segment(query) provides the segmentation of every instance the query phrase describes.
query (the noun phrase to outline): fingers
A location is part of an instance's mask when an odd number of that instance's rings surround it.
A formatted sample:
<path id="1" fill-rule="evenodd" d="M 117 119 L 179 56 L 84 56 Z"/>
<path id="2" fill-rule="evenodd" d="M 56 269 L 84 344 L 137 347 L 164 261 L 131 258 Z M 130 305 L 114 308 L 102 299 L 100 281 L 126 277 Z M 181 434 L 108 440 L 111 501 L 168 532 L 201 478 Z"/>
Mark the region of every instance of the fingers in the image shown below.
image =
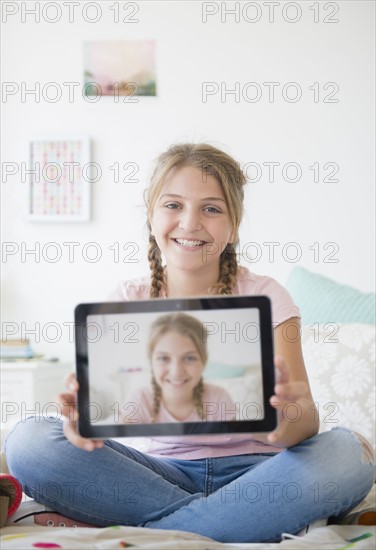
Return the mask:
<path id="1" fill-rule="evenodd" d="M 69 391 L 69 392 L 59 394 L 56 399 L 60 406 L 62 415 L 67 418 L 65 418 L 63 426 L 64 435 L 72 444 L 81 449 L 88 451 L 92 451 L 103 447 L 104 442 L 99 440 L 97 441 L 88 439 L 81 436 L 78 432 L 76 423 L 78 419 L 77 402 L 77 394 L 79 387 L 76 377 L 74 373 L 70 373 L 65 377 L 64 382 Z"/>
<path id="2" fill-rule="evenodd" d="M 272 432 L 269 435 L 268 433 L 267 439 L 270 444 L 277 444 L 277 446 L 279 442 L 283 440 L 285 430 L 282 428 L 278 428 Z"/>
<path id="3" fill-rule="evenodd" d="M 274 390 L 275 394 L 280 400 L 289 401 L 293 401 L 305 397 L 309 394 L 309 389 L 308 384 L 304 381 L 291 382 L 290 377 L 290 370 L 284 358 L 280 356 L 275 356 L 274 361 L 276 369 L 276 384 Z"/>
<path id="4" fill-rule="evenodd" d="M 271 406 L 277 410 L 278 416 L 278 424 L 276 429 L 272 432 L 268 434 L 267 439 L 270 444 L 279 445 L 285 438 L 287 429 L 289 424 L 296 421 L 301 413 L 299 402 L 302 398 L 306 397 L 309 393 L 309 387 L 306 381 L 291 381 L 289 368 L 284 359 L 280 356 L 276 356 L 274 362 L 276 369 L 276 384 L 274 390 L 274 394 L 270 399 Z"/>
<path id="5" fill-rule="evenodd" d="M 63 429 L 65 437 L 74 445 L 79 448 L 90 452 L 96 449 L 102 448 L 105 442 L 101 441 L 96 441 L 85 438 L 79 435 L 77 431 L 75 422 L 70 422 L 68 419 L 64 421 L 64 425 Z"/>
<path id="6" fill-rule="evenodd" d="M 79 385 L 77 381 L 75 373 L 71 372 L 64 378 L 64 383 L 68 390 L 69 389 L 71 391 L 77 392 L 79 388 Z"/>
<path id="7" fill-rule="evenodd" d="M 62 416 L 67 417 L 70 422 L 74 422 L 78 419 L 77 406 L 77 393 L 79 385 L 78 384 L 74 373 L 69 373 L 64 379 L 64 383 L 70 391 L 68 392 L 61 393 L 55 396 L 55 400 L 59 405 Z"/>
<path id="8" fill-rule="evenodd" d="M 78 417 L 77 408 L 77 399 L 76 394 L 72 393 L 62 393 L 55 396 L 54 400 L 59 406 L 62 416 L 67 417 L 72 421 L 76 421 Z"/>
<path id="9" fill-rule="evenodd" d="M 79 385 L 76 378 L 75 373 L 71 372 L 64 379 L 64 383 L 67 388 L 70 392 L 61 393 L 57 395 L 56 399 L 60 406 L 62 415 L 68 418 L 70 422 L 74 422 L 78 419 L 77 406 L 77 394 L 79 387 Z"/>
<path id="10" fill-rule="evenodd" d="M 308 386 L 306 382 L 301 381 L 301 382 L 280 383 L 276 384 L 274 389 L 275 393 L 275 397 L 280 401 L 295 401 L 300 399 L 308 394 Z"/>
<path id="11" fill-rule="evenodd" d="M 289 378 L 289 370 L 285 360 L 280 356 L 275 356 L 274 360 L 274 364 L 276 368 L 276 379 L 277 383 L 281 383 L 288 382 Z"/>
<path id="12" fill-rule="evenodd" d="M 267 436 L 268 442 L 272 444 L 280 444 L 284 439 L 287 427 L 291 422 L 295 422 L 301 417 L 301 410 L 300 406 L 295 399 L 291 400 L 282 400 L 275 395 L 270 398 L 270 404 L 277 410 L 278 416 L 278 423 L 276 429 Z"/>

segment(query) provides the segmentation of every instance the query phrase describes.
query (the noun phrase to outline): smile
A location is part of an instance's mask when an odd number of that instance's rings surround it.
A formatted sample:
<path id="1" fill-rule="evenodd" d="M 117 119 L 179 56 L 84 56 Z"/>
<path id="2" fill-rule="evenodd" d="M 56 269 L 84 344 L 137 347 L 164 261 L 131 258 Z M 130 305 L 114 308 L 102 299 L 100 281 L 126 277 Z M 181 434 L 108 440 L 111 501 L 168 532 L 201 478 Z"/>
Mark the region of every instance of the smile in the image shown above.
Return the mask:
<path id="1" fill-rule="evenodd" d="M 205 241 L 197 240 L 176 239 L 173 239 L 175 242 L 184 247 L 199 247 L 205 244 Z"/>
<path id="2" fill-rule="evenodd" d="M 174 380 L 166 379 L 166 382 L 174 386 L 178 387 L 183 385 L 189 381 L 188 379 L 180 380 Z"/>

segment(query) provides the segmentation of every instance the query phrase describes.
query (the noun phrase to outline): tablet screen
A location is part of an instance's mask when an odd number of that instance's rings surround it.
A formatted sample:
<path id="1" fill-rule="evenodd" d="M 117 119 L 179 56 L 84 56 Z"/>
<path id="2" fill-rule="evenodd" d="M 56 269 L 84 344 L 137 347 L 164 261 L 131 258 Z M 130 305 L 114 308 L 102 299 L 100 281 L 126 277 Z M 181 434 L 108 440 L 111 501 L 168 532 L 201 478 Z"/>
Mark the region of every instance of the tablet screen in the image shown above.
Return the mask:
<path id="1" fill-rule="evenodd" d="M 211 433 L 251 432 L 270 431 L 275 427 L 275 410 L 268 404 L 274 385 L 274 375 L 270 302 L 267 297 L 232 297 L 175 300 L 171 299 L 99 304 L 81 304 L 76 309 L 77 376 L 80 386 L 79 396 L 79 433 L 88 437 L 109 437 Z"/>

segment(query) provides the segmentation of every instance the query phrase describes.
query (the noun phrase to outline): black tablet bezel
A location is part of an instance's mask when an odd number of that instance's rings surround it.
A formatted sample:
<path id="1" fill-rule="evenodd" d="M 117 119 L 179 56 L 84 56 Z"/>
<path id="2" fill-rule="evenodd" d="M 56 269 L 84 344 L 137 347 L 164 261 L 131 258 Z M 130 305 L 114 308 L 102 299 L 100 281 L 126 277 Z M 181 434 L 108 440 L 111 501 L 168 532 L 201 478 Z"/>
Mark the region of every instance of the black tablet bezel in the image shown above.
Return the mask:
<path id="1" fill-rule="evenodd" d="M 79 414 L 78 431 L 84 437 L 95 439 L 126 437 L 177 436 L 199 434 L 252 433 L 269 432 L 275 429 L 277 422 L 276 410 L 270 405 L 269 400 L 274 393 L 275 377 L 273 346 L 273 330 L 270 299 L 266 296 L 225 296 L 216 297 L 173 299 L 161 299 L 119 302 L 91 303 L 77 305 L 75 312 L 76 375 L 79 384 L 78 399 L 78 410 Z M 85 336 L 87 332 L 87 318 L 92 315 L 146 313 L 190 312 L 204 310 L 220 311 L 239 308 L 255 308 L 259 309 L 263 392 L 264 400 L 263 404 L 264 414 L 263 419 L 207 422 L 183 422 L 144 424 L 99 424 L 91 423 L 88 415 L 89 405 L 89 385 L 88 340 Z"/>

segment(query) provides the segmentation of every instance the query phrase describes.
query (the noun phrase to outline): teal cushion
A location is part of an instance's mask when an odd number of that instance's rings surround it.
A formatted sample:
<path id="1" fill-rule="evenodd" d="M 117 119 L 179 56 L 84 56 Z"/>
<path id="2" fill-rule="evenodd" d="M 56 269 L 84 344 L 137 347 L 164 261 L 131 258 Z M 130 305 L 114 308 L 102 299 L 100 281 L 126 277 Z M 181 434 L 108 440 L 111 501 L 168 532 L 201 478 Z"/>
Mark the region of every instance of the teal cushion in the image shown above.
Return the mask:
<path id="1" fill-rule="evenodd" d="M 300 308 L 302 324 L 325 323 L 331 322 L 342 323 L 375 323 L 375 293 L 365 293 L 346 285 L 340 284 L 333 280 L 299 267 L 295 267 L 291 273 L 286 286 L 296 304 Z"/>
<path id="2" fill-rule="evenodd" d="M 208 362 L 205 368 L 204 373 L 204 377 L 207 379 L 213 379 L 234 378 L 243 376 L 249 367 L 245 366 L 235 365 L 231 365 L 220 363 Z"/>

